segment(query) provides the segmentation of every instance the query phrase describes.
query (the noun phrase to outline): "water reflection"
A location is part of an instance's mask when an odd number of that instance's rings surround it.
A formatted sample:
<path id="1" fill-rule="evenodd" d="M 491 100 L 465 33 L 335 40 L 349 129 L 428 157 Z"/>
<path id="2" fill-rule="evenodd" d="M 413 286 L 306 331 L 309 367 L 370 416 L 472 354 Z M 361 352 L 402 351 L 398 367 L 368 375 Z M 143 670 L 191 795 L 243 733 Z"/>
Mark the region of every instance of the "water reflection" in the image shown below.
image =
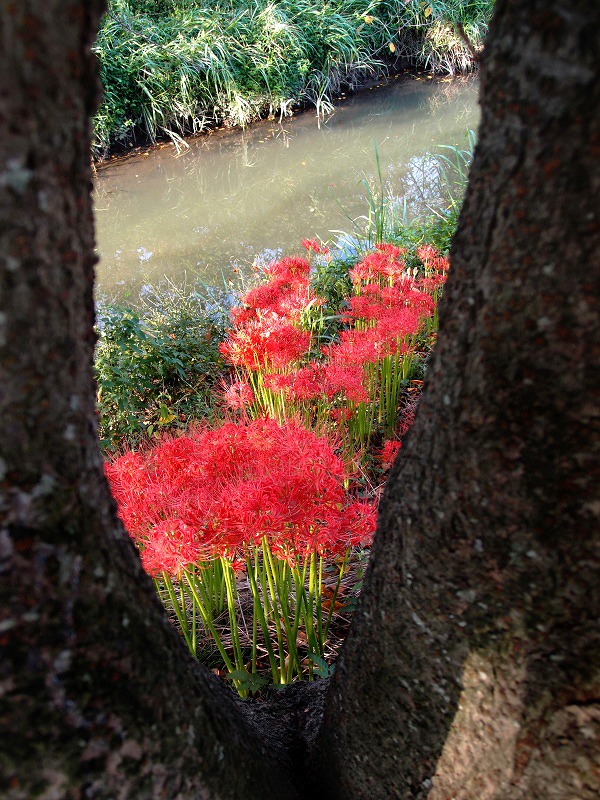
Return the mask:
<path id="1" fill-rule="evenodd" d="M 340 103 L 335 114 L 320 123 L 311 111 L 280 122 L 264 121 L 244 132 L 222 130 L 190 142 L 190 149 L 176 158 L 171 144 L 99 169 L 96 187 L 96 211 L 98 246 L 101 258 L 98 270 L 100 296 L 111 298 L 128 296 L 134 300 L 141 286 L 159 283 L 166 275 L 175 285 L 199 279 L 208 284 L 220 283 L 238 263 L 249 263 L 262 251 L 297 253 L 302 237 L 331 238 L 331 230 L 350 230 L 350 220 L 365 212 L 368 192 L 361 181 L 376 173 L 375 142 L 388 191 L 412 208 L 435 201 L 440 179 L 438 163 L 428 155 L 437 144 L 461 142 L 466 129 L 477 126 L 476 86 L 471 79 L 442 82 L 411 79 L 395 80 L 387 88 L 368 91 Z"/>

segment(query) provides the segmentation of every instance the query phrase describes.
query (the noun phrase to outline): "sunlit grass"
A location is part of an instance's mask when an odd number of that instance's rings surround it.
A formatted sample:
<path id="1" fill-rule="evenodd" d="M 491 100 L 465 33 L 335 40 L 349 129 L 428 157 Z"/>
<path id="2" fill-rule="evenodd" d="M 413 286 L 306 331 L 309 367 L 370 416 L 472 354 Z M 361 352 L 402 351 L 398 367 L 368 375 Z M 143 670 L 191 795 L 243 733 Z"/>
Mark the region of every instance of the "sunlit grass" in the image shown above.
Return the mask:
<path id="1" fill-rule="evenodd" d="M 112 143 L 129 141 L 139 132 L 153 140 L 160 135 L 169 135 L 180 145 L 183 134 L 199 132 L 215 122 L 243 126 L 265 114 L 287 114 L 296 103 L 309 102 L 321 113 L 330 111 L 336 94 L 344 86 L 353 86 L 362 77 L 386 70 L 401 55 L 413 64 L 451 73 L 472 67 L 474 55 L 482 44 L 493 1 L 465 2 L 450 0 L 428 4 L 420 1 L 336 0 L 321 5 L 313 0 L 225 0 L 215 3 L 199 0 L 111 0 L 95 48 L 99 58 L 105 97 L 95 119 L 95 153 L 100 156 Z"/>

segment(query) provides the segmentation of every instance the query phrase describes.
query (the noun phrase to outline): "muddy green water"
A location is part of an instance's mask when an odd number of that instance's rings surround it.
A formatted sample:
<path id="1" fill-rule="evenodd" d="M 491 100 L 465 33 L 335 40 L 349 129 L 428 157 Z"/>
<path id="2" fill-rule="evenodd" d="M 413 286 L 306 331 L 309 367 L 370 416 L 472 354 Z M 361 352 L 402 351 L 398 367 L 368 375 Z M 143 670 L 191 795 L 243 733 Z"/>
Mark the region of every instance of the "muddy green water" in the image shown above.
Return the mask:
<path id="1" fill-rule="evenodd" d="M 476 128 L 478 120 L 477 87 L 473 80 L 435 81 L 422 76 L 400 78 L 338 102 L 335 113 L 323 122 L 310 111 L 282 120 L 259 122 L 245 131 L 219 131 L 189 141 L 189 149 L 178 155 L 171 144 L 100 167 L 96 178 L 95 205 L 98 250 L 97 299 L 136 302 L 151 288 L 166 280 L 189 289 L 197 279 L 208 285 L 222 285 L 238 267 L 274 257 L 280 251 L 286 256 L 301 253 L 300 240 L 317 237 L 334 243 L 337 231 L 352 231 L 352 219 L 360 218 L 367 210 L 367 192 L 362 182 L 376 177 L 375 142 L 387 193 L 407 203 L 411 214 L 423 212 L 425 203 L 435 203 L 440 187 L 439 167 L 429 154 L 442 144 L 464 144 L 467 129 Z"/>

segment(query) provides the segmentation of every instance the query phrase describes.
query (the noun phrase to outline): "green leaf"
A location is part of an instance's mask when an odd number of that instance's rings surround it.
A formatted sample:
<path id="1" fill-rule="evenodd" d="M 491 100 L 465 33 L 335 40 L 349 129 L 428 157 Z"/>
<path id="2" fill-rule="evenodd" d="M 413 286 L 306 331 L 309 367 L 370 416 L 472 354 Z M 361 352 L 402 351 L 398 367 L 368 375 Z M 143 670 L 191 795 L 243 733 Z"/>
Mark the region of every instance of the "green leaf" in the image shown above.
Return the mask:
<path id="1" fill-rule="evenodd" d="M 314 653 L 309 653 L 309 659 L 313 662 L 314 666 L 314 673 L 323 678 L 328 678 L 333 674 L 334 670 L 334 665 L 329 665 L 323 658 L 319 656 Z"/>
<path id="2" fill-rule="evenodd" d="M 176 415 L 172 413 L 168 407 L 162 402 L 159 407 L 159 414 L 158 425 L 166 425 L 170 423 L 176 419 Z"/>
<path id="3" fill-rule="evenodd" d="M 225 676 L 226 680 L 239 682 L 241 688 L 247 689 L 253 692 L 256 691 L 268 683 L 268 680 L 263 676 L 253 673 L 251 674 L 244 670 L 234 670 Z"/>

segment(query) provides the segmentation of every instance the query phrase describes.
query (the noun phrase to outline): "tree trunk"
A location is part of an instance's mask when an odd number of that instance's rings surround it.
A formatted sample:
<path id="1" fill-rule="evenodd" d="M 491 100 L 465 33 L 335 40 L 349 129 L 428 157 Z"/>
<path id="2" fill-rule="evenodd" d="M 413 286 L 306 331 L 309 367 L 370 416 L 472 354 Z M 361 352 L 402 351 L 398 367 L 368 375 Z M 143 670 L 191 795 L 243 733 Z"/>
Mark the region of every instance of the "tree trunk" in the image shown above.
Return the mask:
<path id="1" fill-rule="evenodd" d="M 482 116 L 480 136 L 458 232 L 452 246 L 451 273 L 440 312 L 439 337 L 417 418 L 388 483 L 363 595 L 331 687 L 318 757 L 318 780 L 328 798 L 495 798 L 591 799 L 600 796 L 600 671 L 598 551 L 598 416 L 600 213 L 600 5 L 582 0 L 500 0 L 482 68 Z"/>
<path id="2" fill-rule="evenodd" d="M 599 170 L 600 12 L 596 3 L 571 0 L 500 1 L 484 68 L 481 136 L 447 286 L 440 336 L 417 421 L 389 482 L 363 598 L 328 695 L 327 715 L 307 770 L 297 749 L 314 736 L 318 709 L 305 713 L 319 686 L 291 690 L 255 716 L 270 725 L 271 736 L 259 736 L 229 691 L 212 674 L 194 664 L 168 622 L 110 501 L 96 439 L 93 379 L 93 238 L 90 190 L 88 117 L 95 105 L 96 86 L 88 48 L 103 7 L 101 0 L 0 0 L 0 71 L 10 77 L 0 92 L 0 293 L 0 577 L 0 729 L 0 795 L 9 798 L 235 798 L 277 800 L 299 797 L 356 798 L 593 798 L 600 790 L 596 733 L 599 721 L 597 539 L 597 404 L 592 403 L 598 347 Z M 295 714 L 285 729 L 277 720 L 290 702 Z"/>
<path id="3" fill-rule="evenodd" d="M 23 0 L 1 3 L 0 73 L 5 78 L 0 96 L 0 202 L 1 206 L 0 423 L 0 572 L 1 576 L 0 641 L 3 652 L 0 670 L 0 795 L 4 798 L 128 797 L 267 798 L 296 797 L 281 768 L 239 715 L 232 693 L 210 671 L 196 667 L 169 622 L 130 542 L 119 524 L 102 471 L 102 461 L 96 436 L 93 376 L 93 227 L 91 193 L 89 118 L 95 107 L 97 91 L 94 63 L 89 50 L 104 4 L 100 1 Z"/>

